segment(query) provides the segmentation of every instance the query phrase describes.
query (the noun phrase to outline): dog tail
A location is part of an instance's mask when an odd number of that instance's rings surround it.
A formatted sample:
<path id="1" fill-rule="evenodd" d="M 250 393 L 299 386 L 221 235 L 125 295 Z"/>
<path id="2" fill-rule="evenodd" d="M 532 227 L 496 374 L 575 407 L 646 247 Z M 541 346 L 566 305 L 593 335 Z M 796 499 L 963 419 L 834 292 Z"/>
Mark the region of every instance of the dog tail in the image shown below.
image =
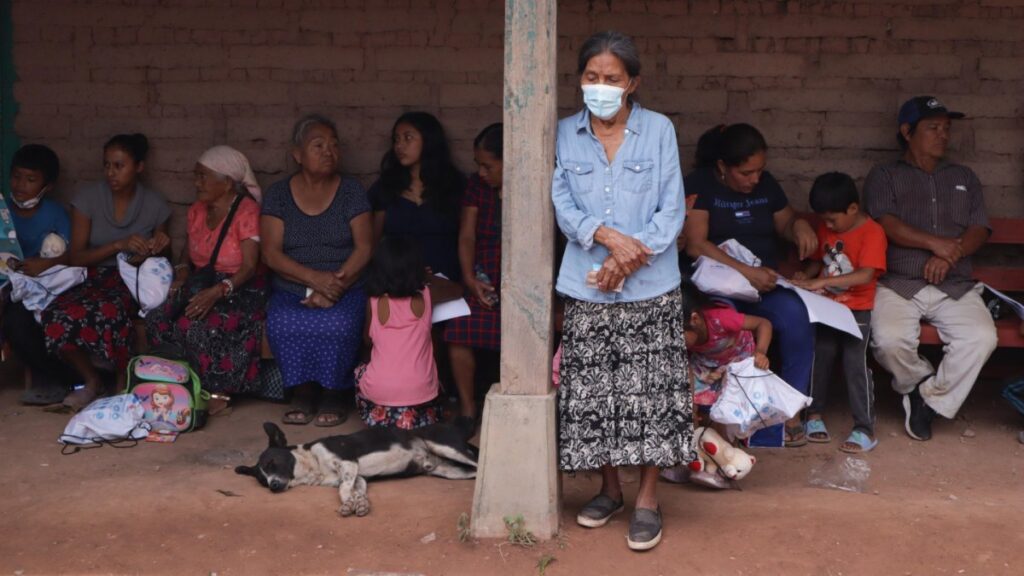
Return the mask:
<path id="1" fill-rule="evenodd" d="M 453 421 L 453 427 L 460 433 L 463 440 L 468 440 L 475 434 L 476 423 L 474 418 L 465 416 L 458 416 Z"/>

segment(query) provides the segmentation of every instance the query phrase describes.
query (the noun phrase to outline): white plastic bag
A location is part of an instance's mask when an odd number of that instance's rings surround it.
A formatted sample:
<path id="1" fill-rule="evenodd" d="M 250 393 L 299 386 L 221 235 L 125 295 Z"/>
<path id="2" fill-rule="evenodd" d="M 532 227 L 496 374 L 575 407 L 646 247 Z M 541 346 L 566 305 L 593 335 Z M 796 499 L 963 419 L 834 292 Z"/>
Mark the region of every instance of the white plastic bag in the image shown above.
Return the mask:
<path id="1" fill-rule="evenodd" d="M 753 357 L 728 365 L 723 388 L 717 400 L 710 410 L 710 419 L 725 425 L 730 439 L 747 438 L 763 428 L 786 422 L 801 410 L 810 405 L 812 399 L 797 391 L 774 373 L 755 367 Z"/>
<path id="2" fill-rule="evenodd" d="M 70 267 L 62 265 L 55 265 L 37 276 L 30 276 L 17 272 L 9 272 L 9 278 L 12 285 L 11 298 L 13 302 L 21 302 L 28 311 L 38 312 L 44 310 L 57 296 L 83 282 L 87 275 L 87 269 L 83 267 Z"/>
<path id="3" fill-rule="evenodd" d="M 71 418 L 58 442 L 66 445 L 71 444 L 77 445 L 96 444 L 102 441 L 113 441 L 129 439 L 137 440 L 147 437 L 150 425 L 143 421 L 144 407 L 138 398 L 133 394 L 122 394 L 95 400 Z"/>
<path id="4" fill-rule="evenodd" d="M 749 302 L 760 302 L 760 295 L 750 282 L 738 270 L 706 256 L 700 256 L 694 264 L 695 270 L 691 277 L 691 281 L 702 293 Z M 733 238 L 720 244 L 719 248 L 740 262 L 755 267 L 760 266 L 760 260 L 748 249 Z"/>
<path id="5" fill-rule="evenodd" d="M 160 306 L 166 301 L 173 278 L 173 268 L 166 257 L 149 257 L 137 268 L 128 263 L 128 255 L 122 252 L 118 254 L 117 258 L 120 275 L 134 298 L 140 306 L 139 316 L 144 317 L 152 310 Z"/>

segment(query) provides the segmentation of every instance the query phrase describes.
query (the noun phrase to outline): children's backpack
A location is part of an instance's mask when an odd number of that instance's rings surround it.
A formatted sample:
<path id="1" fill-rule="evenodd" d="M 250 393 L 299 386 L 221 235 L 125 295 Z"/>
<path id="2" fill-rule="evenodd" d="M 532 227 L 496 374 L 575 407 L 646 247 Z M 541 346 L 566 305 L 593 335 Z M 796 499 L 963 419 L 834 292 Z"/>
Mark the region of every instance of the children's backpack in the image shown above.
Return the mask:
<path id="1" fill-rule="evenodd" d="M 143 420 L 149 423 L 152 431 L 159 434 L 175 434 L 200 429 L 205 425 L 208 416 L 207 403 L 210 398 L 209 392 L 202 390 L 199 378 L 186 362 L 149 355 L 141 355 L 133 358 L 128 365 L 128 391 L 138 397 L 144 408 Z"/>

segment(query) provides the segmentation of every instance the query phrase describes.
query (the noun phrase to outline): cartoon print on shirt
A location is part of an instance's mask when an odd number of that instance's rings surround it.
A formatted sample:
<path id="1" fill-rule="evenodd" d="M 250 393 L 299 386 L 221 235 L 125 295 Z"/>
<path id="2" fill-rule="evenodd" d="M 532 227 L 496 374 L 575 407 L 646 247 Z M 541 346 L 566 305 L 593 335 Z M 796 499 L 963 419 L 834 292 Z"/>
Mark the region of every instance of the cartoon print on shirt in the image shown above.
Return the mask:
<path id="1" fill-rule="evenodd" d="M 851 260 L 844 252 L 844 242 L 840 240 L 834 244 L 826 243 L 823 250 L 824 276 L 829 277 L 835 277 L 851 273 L 855 270 Z M 848 288 L 829 287 L 828 290 L 834 294 L 840 294 L 847 291 Z"/>

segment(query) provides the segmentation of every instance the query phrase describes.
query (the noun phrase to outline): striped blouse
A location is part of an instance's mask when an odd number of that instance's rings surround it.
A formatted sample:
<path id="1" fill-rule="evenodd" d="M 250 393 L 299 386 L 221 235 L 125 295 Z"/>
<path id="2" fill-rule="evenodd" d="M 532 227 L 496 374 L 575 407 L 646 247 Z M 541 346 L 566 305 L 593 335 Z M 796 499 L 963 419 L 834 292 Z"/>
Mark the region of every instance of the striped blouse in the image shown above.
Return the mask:
<path id="1" fill-rule="evenodd" d="M 980 180 L 970 168 L 942 161 L 931 174 L 901 160 L 874 166 L 864 184 L 863 197 L 866 210 L 876 220 L 885 215 L 892 215 L 905 224 L 932 235 L 948 238 L 961 237 L 969 226 L 989 227 Z M 932 255 L 928 250 L 906 247 L 889 242 L 887 253 L 888 269 L 880 283 L 908 300 L 929 283 L 924 278 L 924 266 Z M 936 287 L 953 298 L 959 299 L 975 285 L 970 258 L 964 258 L 951 268 L 943 283 Z"/>

